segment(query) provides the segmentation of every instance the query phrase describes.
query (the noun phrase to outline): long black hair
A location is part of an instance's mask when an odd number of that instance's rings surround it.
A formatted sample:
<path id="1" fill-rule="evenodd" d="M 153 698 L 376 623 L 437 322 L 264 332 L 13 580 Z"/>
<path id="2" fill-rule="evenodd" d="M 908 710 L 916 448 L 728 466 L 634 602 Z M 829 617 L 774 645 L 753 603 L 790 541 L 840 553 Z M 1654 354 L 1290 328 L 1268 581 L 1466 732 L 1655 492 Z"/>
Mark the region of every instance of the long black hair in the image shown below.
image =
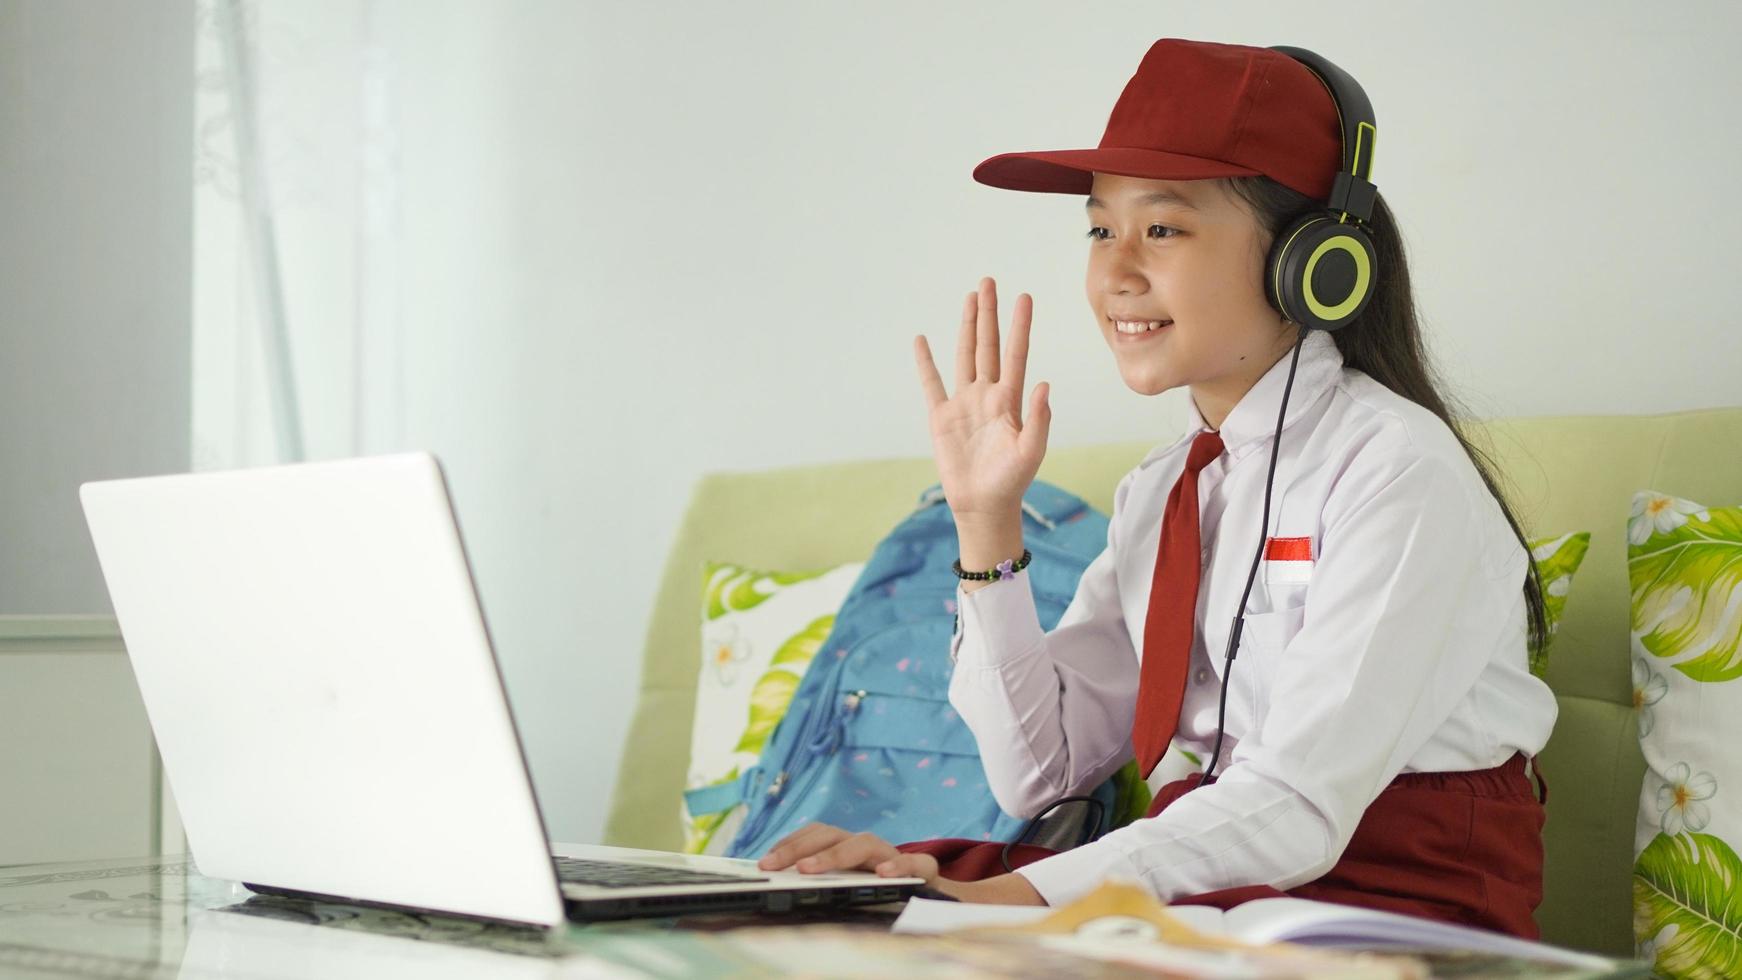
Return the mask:
<path id="1" fill-rule="evenodd" d="M 1530 559 L 1523 588 L 1527 608 L 1530 649 L 1539 651 L 1546 644 L 1547 631 L 1541 582 L 1527 539 L 1496 480 L 1497 469 L 1490 458 L 1467 437 L 1457 419 L 1465 413 L 1442 392 L 1443 385 L 1423 347 L 1402 238 L 1382 194 L 1375 199 L 1370 229 L 1379 272 L 1374 294 L 1356 319 L 1331 333 L 1346 365 L 1360 370 L 1390 390 L 1426 408 L 1445 423 L 1464 448 Z M 1322 208 L 1323 204 L 1264 175 L 1221 179 L 1248 206 L 1271 240 L 1300 215 Z"/>

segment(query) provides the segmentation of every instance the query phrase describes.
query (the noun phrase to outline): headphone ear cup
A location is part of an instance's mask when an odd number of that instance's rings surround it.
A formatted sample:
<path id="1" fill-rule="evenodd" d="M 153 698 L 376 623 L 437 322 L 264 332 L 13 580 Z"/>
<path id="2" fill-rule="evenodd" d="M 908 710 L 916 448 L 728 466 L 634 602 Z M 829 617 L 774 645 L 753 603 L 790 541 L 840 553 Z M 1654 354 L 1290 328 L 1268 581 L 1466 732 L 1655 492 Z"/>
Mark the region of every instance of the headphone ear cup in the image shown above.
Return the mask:
<path id="1" fill-rule="evenodd" d="M 1352 322 L 1372 297 L 1378 274 L 1375 249 L 1365 230 L 1351 222 L 1339 222 L 1333 214 L 1320 211 L 1300 217 L 1277 236 L 1266 262 L 1265 283 L 1267 298 L 1287 318 L 1305 328 L 1335 330 Z"/>

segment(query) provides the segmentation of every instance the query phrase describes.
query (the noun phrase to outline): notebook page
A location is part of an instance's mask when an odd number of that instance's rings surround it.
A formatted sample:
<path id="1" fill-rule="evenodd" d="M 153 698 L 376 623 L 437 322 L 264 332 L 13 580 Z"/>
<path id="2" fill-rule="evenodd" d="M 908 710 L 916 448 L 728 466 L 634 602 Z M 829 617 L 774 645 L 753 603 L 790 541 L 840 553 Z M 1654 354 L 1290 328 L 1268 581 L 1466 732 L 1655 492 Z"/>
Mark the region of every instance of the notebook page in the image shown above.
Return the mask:
<path id="1" fill-rule="evenodd" d="M 1310 945 L 1350 948 L 1412 947 L 1479 951 L 1540 960 L 1602 971 L 1614 965 L 1607 958 L 1531 941 L 1496 932 L 1424 919 L 1419 917 L 1294 898 L 1252 900 L 1224 913 L 1228 933 L 1253 942 L 1287 941 Z"/>
<path id="2" fill-rule="evenodd" d="M 1191 927 L 1203 933 L 1214 935 L 1222 935 L 1227 933 L 1230 927 L 1226 919 L 1228 913 L 1212 906 L 1200 905 L 1167 905 L 1166 912 Z"/>
<path id="3" fill-rule="evenodd" d="M 951 902 L 914 897 L 910 899 L 892 927 L 893 932 L 931 933 L 982 925 L 1024 925 L 1041 919 L 1054 910 L 1050 907 Z M 1225 931 L 1224 912 L 1213 906 L 1168 906 L 1166 911 L 1198 931 L 1219 935 Z"/>
<path id="4" fill-rule="evenodd" d="M 1008 905 L 946 901 L 912 897 L 891 927 L 891 932 L 936 933 L 962 928 L 987 925 L 1002 925 L 1021 926 L 1037 921 L 1056 910 L 1049 906 Z"/>

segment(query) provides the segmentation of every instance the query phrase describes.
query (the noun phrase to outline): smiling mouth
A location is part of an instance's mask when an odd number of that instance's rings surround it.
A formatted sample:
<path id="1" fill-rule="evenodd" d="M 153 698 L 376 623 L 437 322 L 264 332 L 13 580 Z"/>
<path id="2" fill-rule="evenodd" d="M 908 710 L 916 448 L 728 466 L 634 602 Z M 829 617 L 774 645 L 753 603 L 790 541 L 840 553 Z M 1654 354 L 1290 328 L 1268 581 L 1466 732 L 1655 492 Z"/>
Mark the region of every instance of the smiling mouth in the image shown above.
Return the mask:
<path id="1" fill-rule="evenodd" d="M 1128 336 L 1140 336 L 1144 334 L 1156 332 L 1174 322 L 1170 319 L 1148 320 L 1137 320 L 1127 321 L 1109 317 L 1109 321 L 1118 334 Z"/>

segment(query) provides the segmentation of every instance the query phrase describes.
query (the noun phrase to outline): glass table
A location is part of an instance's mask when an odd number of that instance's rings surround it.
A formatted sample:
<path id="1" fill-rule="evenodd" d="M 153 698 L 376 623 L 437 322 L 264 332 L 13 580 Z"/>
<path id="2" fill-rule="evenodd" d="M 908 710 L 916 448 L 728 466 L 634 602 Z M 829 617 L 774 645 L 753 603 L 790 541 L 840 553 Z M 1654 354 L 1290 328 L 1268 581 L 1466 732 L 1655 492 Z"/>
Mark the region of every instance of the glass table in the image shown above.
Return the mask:
<path id="1" fill-rule="evenodd" d="M 807 976 L 852 977 L 1059 977 L 1100 978 L 1154 976 L 1140 967 L 1086 958 L 1032 944 L 889 932 L 902 902 L 773 916 L 731 913 L 569 925 L 548 931 L 469 919 L 255 894 L 237 882 L 203 876 L 187 855 L 0 867 L 0 978 L 167 980 L 226 977 L 263 980 L 372 978 L 635 978 Z M 1563 970 L 1520 970 L 1518 964 L 1445 954 L 1427 958 L 1433 977 L 1565 977 Z M 1640 963 L 1605 976 L 1644 976 L 1649 965 Z"/>
<path id="2" fill-rule="evenodd" d="M 510 978 L 830 975 L 978 976 L 1137 976 L 1136 971 L 1030 950 L 1014 958 L 1008 950 L 975 946 L 941 947 L 935 939 L 889 933 L 902 903 L 787 915 L 715 914 L 575 925 L 549 932 L 461 918 L 255 894 L 237 882 L 203 876 L 186 854 L 178 856 L 0 867 L 0 978 L 261 978 Z"/>

